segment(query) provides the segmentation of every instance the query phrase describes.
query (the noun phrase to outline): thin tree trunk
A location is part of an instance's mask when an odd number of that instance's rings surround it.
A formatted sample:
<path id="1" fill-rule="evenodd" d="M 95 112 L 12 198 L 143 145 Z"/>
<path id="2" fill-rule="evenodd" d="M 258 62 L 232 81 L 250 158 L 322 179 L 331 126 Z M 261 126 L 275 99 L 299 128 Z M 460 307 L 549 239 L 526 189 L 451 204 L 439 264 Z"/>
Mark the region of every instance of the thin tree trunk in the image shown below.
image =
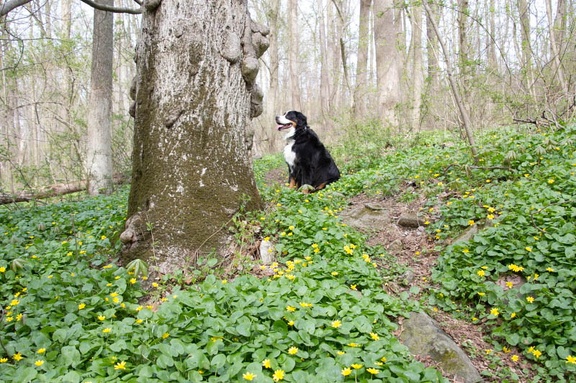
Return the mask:
<path id="1" fill-rule="evenodd" d="M 352 93 L 352 92 L 349 80 L 348 67 L 348 60 L 345 42 L 345 31 L 347 20 L 344 7 L 345 3 L 341 0 L 332 0 L 336 10 L 337 16 L 337 24 L 339 31 L 338 35 L 339 37 L 338 41 L 339 45 L 340 57 L 340 61 L 342 65 L 342 74 L 345 88 L 348 94 Z M 343 98 L 343 100 L 346 100 L 345 94 Z"/>
<path id="2" fill-rule="evenodd" d="M 486 16 L 488 23 L 489 28 L 486 39 L 487 60 L 489 68 L 497 73 L 499 73 L 498 63 L 496 51 L 496 38 L 497 34 L 496 23 L 496 19 L 495 0 L 488 0 L 489 2 L 486 8 Z"/>
<path id="3" fill-rule="evenodd" d="M 423 62 L 422 39 L 422 15 L 423 9 L 419 6 L 414 6 L 412 9 L 412 35 L 411 48 L 410 50 L 412 54 L 411 83 L 412 90 L 411 103 L 411 119 L 410 124 L 413 131 L 419 130 L 420 126 L 422 100 L 423 84 Z"/>
<path id="4" fill-rule="evenodd" d="M 289 78 L 288 80 L 291 104 L 288 109 L 302 111 L 302 102 L 300 84 L 299 51 L 299 29 L 300 23 L 298 19 L 298 0 L 290 0 L 288 3 L 288 22 L 289 44 L 288 50 L 289 54 L 288 67 L 289 65 Z"/>
<path id="5" fill-rule="evenodd" d="M 280 0 L 271 0 L 267 12 L 267 18 L 270 29 L 269 41 L 270 45 L 268 50 L 269 64 L 269 85 L 267 94 L 265 100 L 267 107 L 266 120 L 263 125 L 266 127 L 272 122 L 275 115 L 282 113 L 289 107 L 284 99 L 279 97 L 280 79 L 280 59 L 279 54 L 280 46 L 279 37 L 280 25 L 279 21 L 280 9 Z M 276 150 L 277 132 L 266 129 L 261 136 L 267 144 L 267 148 L 262 148 L 265 153 L 270 153 Z"/>
<path id="6" fill-rule="evenodd" d="M 386 123 L 396 126 L 398 125 L 398 117 L 396 113 L 396 108 L 401 98 L 400 89 L 400 55 L 397 47 L 398 41 L 398 35 L 401 33 L 398 15 L 392 0 L 379 0 L 374 3 L 374 34 L 376 45 L 376 58 L 377 84 L 379 95 L 379 102 L 380 118 Z"/>
<path id="7" fill-rule="evenodd" d="M 88 191 L 90 195 L 105 194 L 111 193 L 113 189 L 112 177 L 113 173 L 112 164 L 111 114 L 112 106 L 113 62 L 113 13 L 102 11 L 94 9 L 94 27 L 92 55 L 91 81 L 88 114 L 88 131 L 86 167 L 87 167 Z M 100 4 L 114 6 L 114 0 L 103 0 Z"/>
<path id="8" fill-rule="evenodd" d="M 458 10 L 457 15 L 459 48 L 458 53 L 458 67 L 463 83 L 464 93 L 464 97 L 468 97 L 466 96 L 470 74 L 470 43 L 468 35 L 468 24 L 469 4 L 468 0 L 458 0 Z"/>
<path id="9" fill-rule="evenodd" d="M 359 29 L 358 36 L 358 49 L 356 71 L 356 82 L 353 97 L 353 112 L 356 119 L 358 119 L 366 116 L 367 110 L 367 103 L 366 96 L 368 85 L 368 51 L 371 40 L 371 36 L 369 35 L 370 15 L 370 11 L 372 4 L 372 0 L 361 0 L 360 3 Z"/>
<path id="10" fill-rule="evenodd" d="M 320 61 L 320 101 L 323 120 L 326 121 L 331 109 L 331 89 L 333 84 L 330 80 L 330 69 L 329 50 L 328 50 L 326 17 L 327 7 L 323 0 L 319 0 L 320 10 L 321 14 L 319 19 Z"/>
<path id="11" fill-rule="evenodd" d="M 555 72 L 558 78 L 560 88 L 564 97 L 568 97 L 569 91 L 568 86 L 565 79 L 564 69 L 561 62 L 558 42 L 557 33 L 558 32 L 562 33 L 562 31 L 558 31 L 554 22 L 553 15 L 552 5 L 551 0 L 546 0 L 546 8 L 549 27 L 550 47 L 551 55 L 553 60 Z M 557 5 L 560 7 L 560 4 Z"/>
<path id="12" fill-rule="evenodd" d="M 428 15 L 435 33 L 444 56 L 447 74 L 454 98 L 459 110 L 463 123 L 465 132 L 471 151 L 475 163 L 477 163 L 478 159 L 475 142 L 472 131 L 472 127 L 469 116 L 462 99 L 457 86 L 456 81 L 453 77 L 453 69 L 449 58 L 448 51 L 445 46 L 440 35 L 439 29 L 431 15 L 431 11 L 428 5 L 427 0 L 423 0 L 422 5 L 423 3 L 424 8 Z"/>
<path id="13" fill-rule="evenodd" d="M 428 63 L 429 93 L 431 95 L 435 94 L 440 86 L 440 78 L 439 73 L 440 69 L 438 56 L 440 55 L 438 44 L 438 40 L 432 26 L 433 22 L 437 25 L 439 24 L 441 15 L 436 4 L 430 4 L 428 7 L 430 11 L 426 12 L 427 20 L 426 26 L 427 40 L 427 59 Z"/>
<path id="14" fill-rule="evenodd" d="M 535 90 L 533 86 L 533 69 L 532 46 L 530 36 L 530 12 L 529 5 L 526 0 L 517 0 L 517 6 L 519 15 L 519 19 L 521 36 L 521 48 L 522 58 L 524 77 L 524 81 L 526 89 L 532 96 L 535 100 L 536 98 Z"/>

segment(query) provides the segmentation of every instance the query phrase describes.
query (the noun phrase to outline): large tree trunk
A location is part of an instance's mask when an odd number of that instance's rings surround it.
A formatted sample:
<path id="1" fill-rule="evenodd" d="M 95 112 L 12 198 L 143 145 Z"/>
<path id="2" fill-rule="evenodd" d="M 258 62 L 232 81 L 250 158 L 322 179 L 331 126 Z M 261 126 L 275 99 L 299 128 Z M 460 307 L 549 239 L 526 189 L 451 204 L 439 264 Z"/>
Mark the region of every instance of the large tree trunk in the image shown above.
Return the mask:
<path id="1" fill-rule="evenodd" d="M 94 27 L 92 53 L 91 81 L 88 114 L 88 132 L 86 164 L 88 183 L 88 191 L 90 195 L 96 195 L 101 193 L 108 194 L 112 192 L 113 185 L 112 180 L 113 173 L 112 164 L 112 145 L 111 122 L 113 70 L 113 13 L 94 9 Z M 114 0 L 102 0 L 100 4 L 114 6 Z"/>
<path id="2" fill-rule="evenodd" d="M 141 39 L 137 49 L 137 75 L 133 87 L 135 126 L 132 181 L 126 229 L 121 236 L 124 247 L 122 258 L 125 262 L 138 258 L 149 262 L 153 270 L 163 273 L 193 268 L 197 259 L 208 254 L 225 255 L 230 238 L 228 230 L 233 215 L 243 209 L 258 209 L 261 205 L 253 174 L 250 149 L 252 137 L 248 133 L 250 119 L 262 113 L 262 94 L 255 83 L 259 58 L 268 46 L 265 36 L 269 30 L 250 21 L 246 0 L 221 0 L 216 2 L 201 0 L 164 0 L 157 9 L 149 9 L 143 14 Z"/>

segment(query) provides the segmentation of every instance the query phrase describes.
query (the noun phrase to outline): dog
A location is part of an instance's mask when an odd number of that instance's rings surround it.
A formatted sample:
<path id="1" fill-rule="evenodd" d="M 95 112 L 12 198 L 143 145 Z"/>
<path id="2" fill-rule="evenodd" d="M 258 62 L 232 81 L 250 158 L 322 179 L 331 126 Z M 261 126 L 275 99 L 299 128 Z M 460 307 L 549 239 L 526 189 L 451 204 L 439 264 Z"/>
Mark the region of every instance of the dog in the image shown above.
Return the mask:
<path id="1" fill-rule="evenodd" d="M 302 188 L 304 193 L 317 191 L 322 189 L 327 185 L 340 179 L 340 172 L 329 152 L 321 142 L 318 136 L 307 124 L 307 119 L 305 115 L 297 111 L 289 111 L 281 116 L 276 116 L 277 130 L 286 132 L 285 138 L 286 142 L 284 150 L 284 157 L 289 169 L 289 187 L 296 189 Z"/>

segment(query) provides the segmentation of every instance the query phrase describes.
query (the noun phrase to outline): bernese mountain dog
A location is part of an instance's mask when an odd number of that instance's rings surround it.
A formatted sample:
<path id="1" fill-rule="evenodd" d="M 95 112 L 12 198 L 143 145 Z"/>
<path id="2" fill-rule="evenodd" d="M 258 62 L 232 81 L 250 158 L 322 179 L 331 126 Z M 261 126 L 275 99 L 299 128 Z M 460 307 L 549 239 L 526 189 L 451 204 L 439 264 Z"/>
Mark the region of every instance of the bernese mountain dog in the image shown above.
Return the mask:
<path id="1" fill-rule="evenodd" d="M 340 177 L 340 172 L 329 152 L 321 142 L 318 136 L 307 124 L 307 119 L 305 115 L 297 111 L 288 111 L 282 116 L 275 116 L 278 131 L 286 131 L 285 135 L 286 145 L 284 149 L 284 157 L 289 169 L 289 187 L 297 189 L 303 187 L 302 191 L 306 193 L 320 190 L 330 183 L 337 181 Z"/>

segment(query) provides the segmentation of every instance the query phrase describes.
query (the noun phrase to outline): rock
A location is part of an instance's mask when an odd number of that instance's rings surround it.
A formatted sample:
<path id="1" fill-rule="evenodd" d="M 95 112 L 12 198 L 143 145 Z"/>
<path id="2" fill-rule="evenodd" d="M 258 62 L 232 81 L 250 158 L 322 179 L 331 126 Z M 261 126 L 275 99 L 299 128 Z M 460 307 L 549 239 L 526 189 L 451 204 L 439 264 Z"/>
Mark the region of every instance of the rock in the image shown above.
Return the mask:
<path id="1" fill-rule="evenodd" d="M 260 257 L 264 265 L 268 265 L 272 263 L 274 260 L 275 251 L 274 250 L 274 244 L 271 242 L 267 240 L 262 240 L 259 249 Z"/>
<path id="2" fill-rule="evenodd" d="M 417 228 L 421 226 L 424 226 L 424 221 L 417 216 L 416 214 L 410 213 L 404 213 L 406 214 L 402 214 L 398 220 L 398 225 L 404 227 L 413 228 Z"/>
<path id="3" fill-rule="evenodd" d="M 481 382 L 482 378 L 468 357 L 460 347 L 445 333 L 440 329 L 435 321 L 425 313 L 412 313 L 409 319 L 405 321 L 403 325 L 404 329 L 400 336 L 400 340 L 413 354 L 425 357 L 430 357 L 433 361 L 437 363 L 446 376 L 455 378 L 454 382 L 467 383 L 472 383 Z"/>
<path id="4" fill-rule="evenodd" d="M 476 224 L 470 227 L 461 234 L 458 238 L 453 241 L 453 243 L 456 243 L 465 241 L 469 241 L 473 239 L 475 235 L 479 233 L 482 229 L 490 227 L 493 225 L 492 221 L 487 220 L 484 224 Z"/>
<path id="5" fill-rule="evenodd" d="M 403 249 L 403 245 L 401 240 L 400 239 L 396 239 L 387 246 L 387 250 L 391 253 L 393 254 L 397 254 L 401 252 Z"/>
<path id="6" fill-rule="evenodd" d="M 361 231 L 368 232 L 378 230 L 387 223 L 389 222 L 390 218 L 388 213 L 382 206 L 372 203 L 368 203 L 361 206 L 355 206 L 344 211 L 340 215 L 343 222 L 356 229 Z"/>
<path id="7" fill-rule="evenodd" d="M 480 231 L 480 229 L 479 225 L 473 225 L 462 233 L 458 238 L 453 241 L 453 243 L 455 243 L 472 240 L 471 239 Z"/>

